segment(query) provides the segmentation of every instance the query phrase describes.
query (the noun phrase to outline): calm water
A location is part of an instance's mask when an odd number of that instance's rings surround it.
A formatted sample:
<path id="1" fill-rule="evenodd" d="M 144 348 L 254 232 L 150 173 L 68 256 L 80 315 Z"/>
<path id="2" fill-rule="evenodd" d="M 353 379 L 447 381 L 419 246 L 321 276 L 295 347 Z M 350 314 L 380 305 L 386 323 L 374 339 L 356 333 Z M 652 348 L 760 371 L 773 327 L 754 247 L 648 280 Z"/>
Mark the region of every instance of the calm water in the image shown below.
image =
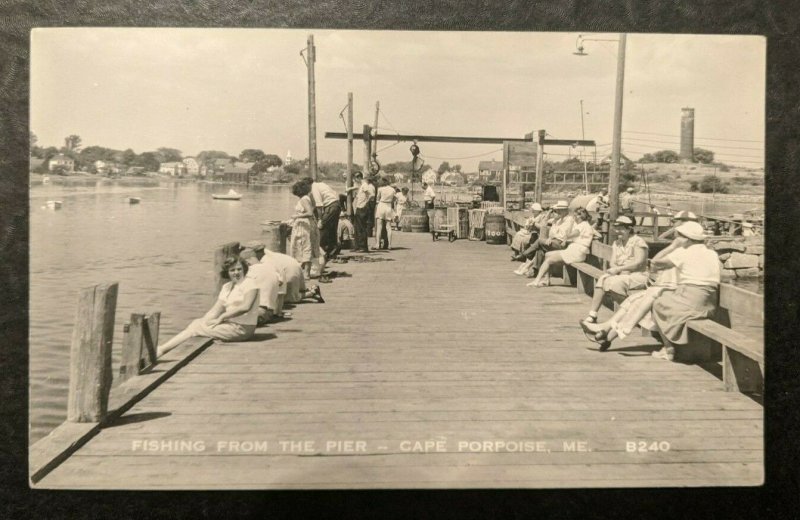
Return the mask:
<path id="1" fill-rule="evenodd" d="M 285 218 L 292 213 L 296 200 L 287 186 L 252 187 L 235 186 L 244 196 L 240 202 L 212 200 L 211 192 L 226 192 L 230 186 L 199 184 L 121 184 L 107 182 L 89 186 L 40 185 L 31 187 L 30 288 L 30 378 L 31 441 L 36 441 L 65 419 L 70 342 L 78 290 L 102 282 L 119 282 L 114 345 L 115 369 L 122 336 L 122 326 L 132 312 L 161 311 L 161 339 L 168 338 L 208 309 L 213 282 L 213 250 L 217 245 L 234 240 L 245 241 L 261 237 L 261 221 Z M 62 210 L 42 209 L 47 200 L 63 200 Z M 139 205 L 131 205 L 125 201 L 128 196 L 142 197 Z"/>
<path id="2" fill-rule="evenodd" d="M 235 187 L 245 195 L 240 202 L 213 200 L 210 193 L 227 191 L 230 186 L 189 183 L 185 184 L 118 181 L 65 186 L 57 184 L 31 186 L 30 205 L 30 378 L 31 442 L 38 440 L 65 419 L 68 382 L 70 340 L 78 290 L 101 282 L 119 282 L 113 350 L 115 373 L 122 336 L 122 326 L 133 312 L 161 311 L 161 340 L 179 331 L 190 321 L 206 311 L 211 302 L 213 255 L 215 246 L 233 240 L 244 241 L 261 237 L 261 221 L 285 218 L 292 213 L 296 200 L 288 186 Z M 716 206 L 718 215 L 742 210 L 742 204 Z M 63 200 L 63 209 L 54 211 L 43 208 L 47 200 Z M 453 200 L 456 190 L 442 189 L 439 197 Z M 142 197 L 139 205 L 129 205 L 125 199 L 130 196 Z M 677 202 L 672 205 L 675 209 L 701 209 Z M 757 282 L 749 289 L 758 289 Z"/>

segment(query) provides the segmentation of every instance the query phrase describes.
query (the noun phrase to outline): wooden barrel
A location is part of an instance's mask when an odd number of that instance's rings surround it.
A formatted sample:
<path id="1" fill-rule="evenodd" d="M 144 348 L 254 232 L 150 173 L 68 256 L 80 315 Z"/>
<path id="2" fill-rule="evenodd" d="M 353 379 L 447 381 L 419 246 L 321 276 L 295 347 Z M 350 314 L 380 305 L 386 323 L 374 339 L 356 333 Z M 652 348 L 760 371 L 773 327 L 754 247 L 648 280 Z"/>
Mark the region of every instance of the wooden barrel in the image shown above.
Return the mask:
<path id="1" fill-rule="evenodd" d="M 401 217 L 401 230 L 407 232 L 429 232 L 428 221 L 428 214 L 426 209 L 422 208 L 405 208 Z"/>
<path id="2" fill-rule="evenodd" d="M 485 220 L 485 235 L 487 243 L 496 245 L 501 244 L 506 244 L 505 216 L 501 214 L 487 214 Z"/>
<path id="3" fill-rule="evenodd" d="M 266 221 L 261 223 L 262 229 L 262 237 L 266 249 L 273 252 L 286 253 L 286 245 L 288 232 L 285 225 L 283 225 L 281 221 Z"/>

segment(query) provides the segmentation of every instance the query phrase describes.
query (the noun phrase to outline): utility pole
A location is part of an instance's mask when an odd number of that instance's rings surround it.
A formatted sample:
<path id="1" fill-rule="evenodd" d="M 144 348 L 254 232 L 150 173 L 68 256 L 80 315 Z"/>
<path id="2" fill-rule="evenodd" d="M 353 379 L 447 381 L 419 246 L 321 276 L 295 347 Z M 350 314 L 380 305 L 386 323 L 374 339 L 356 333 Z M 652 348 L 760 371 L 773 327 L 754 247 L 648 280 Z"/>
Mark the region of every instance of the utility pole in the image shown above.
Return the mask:
<path id="1" fill-rule="evenodd" d="M 543 147 L 545 136 L 545 130 L 539 130 L 538 133 L 537 156 L 535 189 L 534 194 L 534 200 L 541 204 L 542 200 L 543 182 Z"/>
<path id="2" fill-rule="evenodd" d="M 371 146 L 371 129 L 369 125 L 363 125 L 363 130 L 364 152 L 365 155 L 364 160 L 364 178 L 368 177 L 370 173 L 370 164 L 371 156 L 370 158 Z"/>
<path id="3" fill-rule="evenodd" d="M 376 100 L 375 115 L 375 125 L 373 129 L 374 135 L 377 139 L 378 130 L 378 126 L 379 112 L 380 102 Z M 377 147 L 378 143 L 376 138 L 374 141 L 374 149 L 372 149 L 370 154 L 370 158 L 373 159 L 377 157 Z"/>
<path id="4" fill-rule="evenodd" d="M 315 95 L 315 75 L 314 70 L 315 56 L 314 35 L 309 35 L 307 41 L 307 49 L 306 47 L 307 58 L 306 62 L 308 71 L 308 106 L 309 128 L 309 167 L 312 179 L 317 180 L 317 157 L 316 134 L 316 118 Z"/>
<path id="5" fill-rule="evenodd" d="M 612 153 L 609 180 L 609 196 L 610 200 L 609 215 L 609 221 L 613 223 L 619 213 L 619 184 L 620 172 L 619 165 L 621 157 L 621 144 L 624 80 L 626 37 L 626 33 L 620 33 L 618 43 L 618 52 L 616 80 L 615 110 L 614 117 L 614 129 L 612 147 Z"/>
<path id="6" fill-rule="evenodd" d="M 581 159 L 583 163 L 584 171 L 584 180 L 586 193 L 589 194 L 588 174 L 586 161 L 584 156 L 585 154 L 585 146 L 583 146 L 581 153 Z M 585 140 L 584 115 L 583 101 L 581 98 L 580 102 L 581 116 L 582 140 Z"/>
<path id="7" fill-rule="evenodd" d="M 347 123 L 348 143 L 347 172 L 346 187 L 351 187 L 353 183 L 353 96 L 352 92 L 348 92 L 348 116 Z M 353 199 L 352 191 L 347 191 L 347 214 L 352 217 L 353 213 L 352 203 Z"/>

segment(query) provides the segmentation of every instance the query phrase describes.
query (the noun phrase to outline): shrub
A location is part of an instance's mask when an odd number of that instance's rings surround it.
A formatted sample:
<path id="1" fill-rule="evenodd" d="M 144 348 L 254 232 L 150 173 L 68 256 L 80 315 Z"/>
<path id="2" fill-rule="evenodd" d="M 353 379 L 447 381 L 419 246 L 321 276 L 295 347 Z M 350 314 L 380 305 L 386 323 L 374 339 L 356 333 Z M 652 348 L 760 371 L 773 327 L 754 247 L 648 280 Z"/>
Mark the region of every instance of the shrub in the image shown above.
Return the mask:
<path id="1" fill-rule="evenodd" d="M 722 182 L 720 178 L 714 175 L 705 175 L 700 183 L 699 187 L 700 193 L 728 193 L 728 185 Z"/>
<path id="2" fill-rule="evenodd" d="M 689 189 L 691 192 L 695 192 L 699 191 L 698 181 L 691 181 Z"/>

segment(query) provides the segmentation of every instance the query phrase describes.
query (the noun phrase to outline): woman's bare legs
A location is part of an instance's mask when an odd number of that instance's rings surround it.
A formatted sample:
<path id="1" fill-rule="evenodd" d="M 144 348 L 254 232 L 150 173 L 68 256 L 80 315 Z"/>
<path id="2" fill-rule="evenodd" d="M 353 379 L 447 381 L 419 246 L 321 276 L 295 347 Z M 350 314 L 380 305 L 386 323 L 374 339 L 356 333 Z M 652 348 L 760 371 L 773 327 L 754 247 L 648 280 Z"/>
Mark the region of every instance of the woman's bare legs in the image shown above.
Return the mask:
<path id="1" fill-rule="evenodd" d="M 549 284 L 549 268 L 553 265 L 564 263 L 560 251 L 551 251 L 546 253 L 542 264 L 539 268 L 538 274 L 536 278 L 533 282 L 526 284 L 529 286 L 539 287 L 546 283 Z M 546 277 L 546 282 L 542 279 Z"/>

